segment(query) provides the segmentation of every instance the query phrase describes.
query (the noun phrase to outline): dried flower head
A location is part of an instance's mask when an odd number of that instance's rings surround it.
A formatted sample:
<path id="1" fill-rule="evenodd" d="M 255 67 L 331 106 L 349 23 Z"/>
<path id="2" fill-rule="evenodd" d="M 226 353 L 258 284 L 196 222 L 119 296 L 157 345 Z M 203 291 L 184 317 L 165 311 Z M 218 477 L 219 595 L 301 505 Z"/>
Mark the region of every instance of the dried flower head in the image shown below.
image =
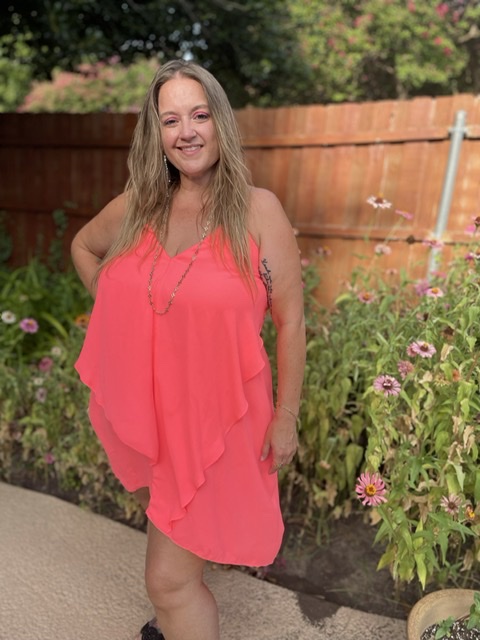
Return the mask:
<path id="1" fill-rule="evenodd" d="M 408 361 L 402 360 L 397 363 L 397 367 L 400 375 L 402 379 L 405 379 L 409 373 L 412 373 L 415 369 L 413 364 Z"/>

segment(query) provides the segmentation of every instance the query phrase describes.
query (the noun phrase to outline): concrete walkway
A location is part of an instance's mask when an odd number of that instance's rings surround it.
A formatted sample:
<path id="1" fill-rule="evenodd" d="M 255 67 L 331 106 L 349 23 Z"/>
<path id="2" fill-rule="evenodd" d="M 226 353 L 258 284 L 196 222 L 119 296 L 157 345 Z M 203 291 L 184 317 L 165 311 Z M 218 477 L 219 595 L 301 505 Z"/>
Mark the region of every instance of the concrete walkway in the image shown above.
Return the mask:
<path id="1" fill-rule="evenodd" d="M 151 614 L 143 582 L 143 570 L 146 539 L 145 534 L 55 498 L 0 482 L 0 640 L 131 640 Z M 406 622 L 336 606 L 311 596 L 300 596 L 296 593 L 260 580 L 234 569 L 226 570 L 209 566 L 205 577 L 218 602 L 221 619 L 222 640 L 404 640 L 406 636 Z"/>

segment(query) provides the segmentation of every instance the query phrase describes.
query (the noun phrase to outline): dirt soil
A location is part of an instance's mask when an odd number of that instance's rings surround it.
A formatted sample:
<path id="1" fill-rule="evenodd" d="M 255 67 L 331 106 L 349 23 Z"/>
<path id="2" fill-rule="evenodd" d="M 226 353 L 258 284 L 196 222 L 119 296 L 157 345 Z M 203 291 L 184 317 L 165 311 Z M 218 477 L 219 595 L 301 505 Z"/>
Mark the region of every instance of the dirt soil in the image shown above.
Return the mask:
<path id="1" fill-rule="evenodd" d="M 420 586 L 412 583 L 400 591 L 396 591 L 394 582 L 388 569 L 376 570 L 377 564 L 383 552 L 381 545 L 374 545 L 376 528 L 362 521 L 362 516 L 354 516 L 331 523 L 328 542 L 319 547 L 312 538 L 304 537 L 299 544 L 298 529 L 287 525 L 283 547 L 275 564 L 266 572 L 264 579 L 302 593 L 309 594 L 331 603 L 385 616 L 402 619 L 406 619 L 411 608 L 422 595 Z"/>

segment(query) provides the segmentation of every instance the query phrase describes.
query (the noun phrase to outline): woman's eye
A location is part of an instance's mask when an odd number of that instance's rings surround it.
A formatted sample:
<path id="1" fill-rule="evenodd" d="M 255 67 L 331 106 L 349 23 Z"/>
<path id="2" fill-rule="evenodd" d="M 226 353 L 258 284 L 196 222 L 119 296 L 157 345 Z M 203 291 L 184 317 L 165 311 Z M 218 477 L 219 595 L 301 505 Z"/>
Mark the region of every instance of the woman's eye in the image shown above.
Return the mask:
<path id="1" fill-rule="evenodd" d="M 176 124 L 177 120 L 173 118 L 169 118 L 163 121 L 164 126 L 171 126 L 175 124 Z"/>
<path id="2" fill-rule="evenodd" d="M 203 112 L 199 112 L 194 114 L 194 119 L 197 120 L 203 121 L 209 119 L 210 115 L 207 113 Z"/>

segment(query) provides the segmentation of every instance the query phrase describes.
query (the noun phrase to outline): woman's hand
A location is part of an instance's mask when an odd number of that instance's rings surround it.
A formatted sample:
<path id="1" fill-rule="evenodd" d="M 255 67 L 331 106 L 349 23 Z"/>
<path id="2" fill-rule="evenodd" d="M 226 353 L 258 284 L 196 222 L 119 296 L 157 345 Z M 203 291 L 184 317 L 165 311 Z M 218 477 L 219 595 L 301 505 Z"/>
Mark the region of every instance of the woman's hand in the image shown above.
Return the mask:
<path id="1" fill-rule="evenodd" d="M 298 446 L 298 439 L 296 426 L 297 421 L 294 416 L 282 410 L 276 412 L 267 430 L 262 448 L 261 459 L 262 461 L 266 460 L 269 454 L 272 453 L 272 464 L 269 473 L 274 473 L 292 461 Z"/>

